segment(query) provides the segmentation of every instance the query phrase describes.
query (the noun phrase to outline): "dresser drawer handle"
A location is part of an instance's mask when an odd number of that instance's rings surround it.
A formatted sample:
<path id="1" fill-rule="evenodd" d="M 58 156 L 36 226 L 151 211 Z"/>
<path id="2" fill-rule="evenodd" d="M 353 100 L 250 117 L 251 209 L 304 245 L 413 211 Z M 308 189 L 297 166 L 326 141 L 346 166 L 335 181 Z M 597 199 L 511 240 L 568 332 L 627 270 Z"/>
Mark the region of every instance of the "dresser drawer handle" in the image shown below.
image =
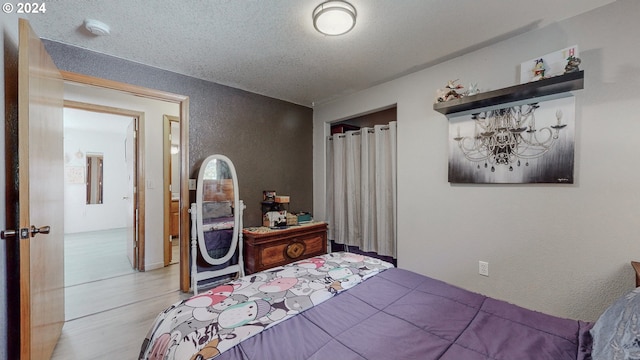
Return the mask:
<path id="1" fill-rule="evenodd" d="M 306 247 L 305 243 L 301 242 L 291 242 L 285 249 L 285 256 L 291 259 L 295 259 L 301 256 L 305 253 Z"/>

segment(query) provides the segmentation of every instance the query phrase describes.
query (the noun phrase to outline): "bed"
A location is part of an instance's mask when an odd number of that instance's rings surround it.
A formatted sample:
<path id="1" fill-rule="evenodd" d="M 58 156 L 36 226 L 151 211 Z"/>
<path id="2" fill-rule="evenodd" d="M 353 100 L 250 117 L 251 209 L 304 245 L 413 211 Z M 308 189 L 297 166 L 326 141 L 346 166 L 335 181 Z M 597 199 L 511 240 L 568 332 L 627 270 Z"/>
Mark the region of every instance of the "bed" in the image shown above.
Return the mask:
<path id="1" fill-rule="evenodd" d="M 498 300 L 474 293 L 416 273 L 396 268 L 384 261 L 356 254 L 339 252 L 308 259 L 240 278 L 201 294 L 174 304 L 158 315 L 142 345 L 140 359 L 215 359 L 219 360 L 298 359 L 416 359 L 470 360 L 505 359 L 593 360 L 602 359 L 640 359 L 640 297 L 636 289 L 613 304 L 595 323 L 560 318 L 529 310 Z"/>

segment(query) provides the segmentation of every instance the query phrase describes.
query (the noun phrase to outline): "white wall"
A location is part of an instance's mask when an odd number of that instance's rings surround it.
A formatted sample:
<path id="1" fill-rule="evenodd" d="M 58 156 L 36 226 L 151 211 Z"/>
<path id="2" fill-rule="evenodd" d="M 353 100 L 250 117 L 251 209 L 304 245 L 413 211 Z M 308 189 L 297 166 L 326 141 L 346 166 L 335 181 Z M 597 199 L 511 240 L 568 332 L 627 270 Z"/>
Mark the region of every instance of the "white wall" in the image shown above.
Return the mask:
<path id="1" fill-rule="evenodd" d="M 163 248 L 163 212 L 164 208 L 163 197 L 163 115 L 179 116 L 179 105 L 135 96 L 115 91 L 110 91 L 93 87 L 65 84 L 65 99 L 143 112 L 145 119 L 145 136 L 144 163 L 146 183 L 145 192 L 145 270 L 151 270 L 164 267 Z"/>
<path id="2" fill-rule="evenodd" d="M 628 261 L 640 258 L 638 234 L 640 229 L 640 170 L 636 137 L 640 134 L 639 104 L 640 68 L 639 26 L 636 18 L 640 11 L 640 0 L 619 0 L 612 4 L 490 46 L 401 78 L 316 107 L 314 115 L 314 216 L 322 220 L 325 213 L 324 137 L 328 132 L 328 122 L 342 119 L 397 103 L 398 123 L 398 266 L 529 308 L 569 318 L 594 320 L 611 301 L 633 287 L 633 274 Z M 574 44 L 578 44 L 585 74 L 585 89 L 576 92 L 576 148 L 575 185 L 452 185 L 447 182 L 448 125 L 445 117 L 432 109 L 435 92 L 449 80 L 460 79 L 462 83 L 477 82 L 482 90 L 493 90 L 518 84 L 519 63 Z M 478 260 L 489 261 L 490 277 L 478 276 Z"/>
<path id="3" fill-rule="evenodd" d="M 128 183 L 128 172 L 125 156 L 125 142 L 127 125 L 134 120 L 130 117 L 66 108 L 64 112 L 65 129 L 64 135 L 65 182 L 64 187 L 65 233 L 73 233 L 122 228 L 126 228 L 127 201 L 123 198 L 129 194 Z M 71 175 L 75 169 L 86 174 L 86 157 L 87 153 L 98 153 L 103 155 L 103 202 L 99 204 L 86 204 L 86 178 L 79 179 Z"/>

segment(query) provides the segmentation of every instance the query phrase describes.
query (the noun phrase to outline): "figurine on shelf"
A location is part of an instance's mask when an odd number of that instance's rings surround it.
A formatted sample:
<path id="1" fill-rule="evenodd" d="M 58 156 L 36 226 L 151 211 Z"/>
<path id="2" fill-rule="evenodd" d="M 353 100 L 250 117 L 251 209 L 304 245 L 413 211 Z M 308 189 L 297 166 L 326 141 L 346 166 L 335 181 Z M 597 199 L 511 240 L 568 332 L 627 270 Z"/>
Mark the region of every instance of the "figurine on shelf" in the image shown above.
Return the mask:
<path id="1" fill-rule="evenodd" d="M 445 87 L 445 89 L 439 89 L 437 99 L 436 97 L 436 102 L 443 102 L 451 100 L 461 98 L 465 95 L 456 91 L 465 88 L 459 84 L 455 84 L 458 79 L 452 81 L 448 81 L 448 83 Z"/>
<path id="2" fill-rule="evenodd" d="M 535 81 L 540 80 L 545 78 L 545 67 L 543 59 L 541 58 L 542 59 L 535 60 L 535 62 L 534 66 L 532 70 L 533 72 L 533 76 L 532 81 Z"/>
<path id="3" fill-rule="evenodd" d="M 465 94 L 465 96 L 472 96 L 477 94 L 480 92 L 478 88 L 478 84 L 476 83 L 470 83 L 467 90 Z"/>
<path id="4" fill-rule="evenodd" d="M 568 73 L 578 72 L 580 69 L 579 70 L 579 66 L 581 63 L 581 59 L 576 57 L 572 55 L 573 56 L 568 57 L 567 60 L 567 64 L 565 67 L 565 74 Z"/>

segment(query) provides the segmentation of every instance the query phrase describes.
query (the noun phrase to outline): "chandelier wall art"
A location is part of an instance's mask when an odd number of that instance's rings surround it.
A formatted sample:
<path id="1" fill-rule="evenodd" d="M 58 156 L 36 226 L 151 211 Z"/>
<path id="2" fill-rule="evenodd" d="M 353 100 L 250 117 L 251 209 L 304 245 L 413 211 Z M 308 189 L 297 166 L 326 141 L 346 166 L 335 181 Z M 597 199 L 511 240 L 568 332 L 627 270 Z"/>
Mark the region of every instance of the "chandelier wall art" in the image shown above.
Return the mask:
<path id="1" fill-rule="evenodd" d="M 482 111 L 460 117 L 450 118 L 449 182 L 456 183 L 573 183 L 575 101 L 573 96 L 549 101 L 531 103 Z"/>

